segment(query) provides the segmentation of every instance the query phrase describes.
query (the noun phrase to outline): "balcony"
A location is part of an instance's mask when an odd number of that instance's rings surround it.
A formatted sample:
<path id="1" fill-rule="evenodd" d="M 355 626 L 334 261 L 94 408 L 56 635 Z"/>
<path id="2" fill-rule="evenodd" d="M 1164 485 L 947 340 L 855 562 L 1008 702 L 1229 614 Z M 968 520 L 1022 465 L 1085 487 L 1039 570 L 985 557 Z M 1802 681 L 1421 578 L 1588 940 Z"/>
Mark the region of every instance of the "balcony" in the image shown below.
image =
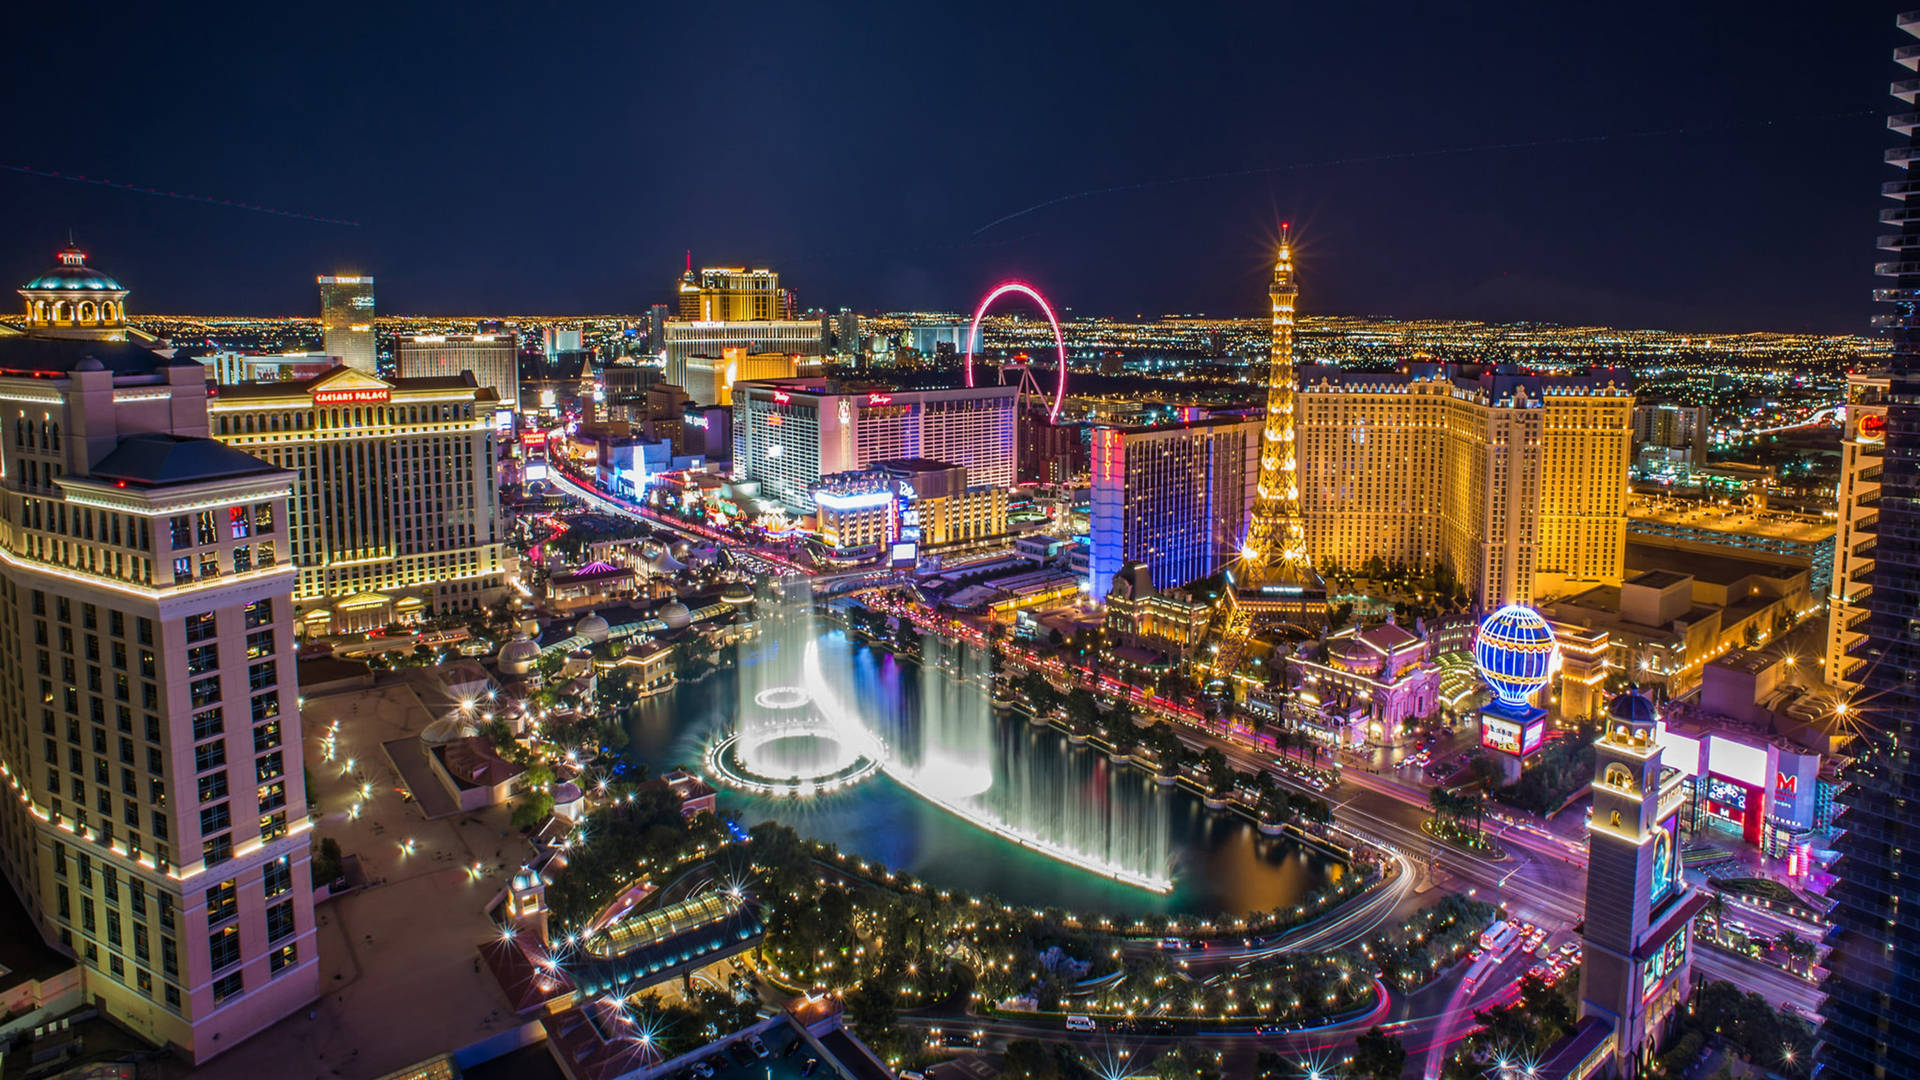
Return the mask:
<path id="1" fill-rule="evenodd" d="M 1873 580 L 1874 569 L 1872 565 L 1868 565 L 1850 572 L 1848 579 L 1856 584 L 1871 585 Z"/>
<path id="2" fill-rule="evenodd" d="M 1862 607 L 1849 615 L 1843 625 L 1847 632 L 1862 632 L 1870 618 L 1870 612 Z"/>
<path id="3" fill-rule="evenodd" d="M 1883 196 L 1895 199 L 1903 199 L 1911 195 L 1920 194 L 1920 180 L 1910 178 L 1883 182 L 1881 188 Z"/>
<path id="4" fill-rule="evenodd" d="M 1920 71 L 1920 45 L 1910 45 L 1897 48 L 1894 53 L 1894 61 L 1911 70 Z"/>
<path id="5" fill-rule="evenodd" d="M 1908 79 L 1893 82 L 1889 87 L 1889 91 L 1892 96 L 1908 104 L 1915 104 L 1916 95 L 1920 95 L 1920 79 Z"/>
<path id="6" fill-rule="evenodd" d="M 1878 514 L 1871 514 L 1856 521 L 1853 526 L 1856 532 L 1864 534 L 1877 535 L 1878 531 Z"/>
<path id="7" fill-rule="evenodd" d="M 1887 123 L 1888 128 L 1902 135 L 1910 135 L 1916 126 L 1920 126 L 1920 113 L 1907 112 L 1889 115 Z M 1908 47 L 1912 49 L 1920 49 L 1920 47 Z"/>
<path id="8" fill-rule="evenodd" d="M 1900 261 L 1896 262 L 1885 262 L 1875 264 L 1875 274 L 1884 277 L 1902 277 L 1912 275 L 1920 275 L 1920 262 L 1910 261 Z"/>
<path id="9" fill-rule="evenodd" d="M 1896 16 L 1896 26 L 1900 29 L 1920 38 L 1920 10 L 1915 10 L 1902 13 Z"/>
<path id="10" fill-rule="evenodd" d="M 1880 481 L 1884 464 L 1876 463 L 1860 470 L 1857 480 L 1862 483 L 1876 483 Z"/>

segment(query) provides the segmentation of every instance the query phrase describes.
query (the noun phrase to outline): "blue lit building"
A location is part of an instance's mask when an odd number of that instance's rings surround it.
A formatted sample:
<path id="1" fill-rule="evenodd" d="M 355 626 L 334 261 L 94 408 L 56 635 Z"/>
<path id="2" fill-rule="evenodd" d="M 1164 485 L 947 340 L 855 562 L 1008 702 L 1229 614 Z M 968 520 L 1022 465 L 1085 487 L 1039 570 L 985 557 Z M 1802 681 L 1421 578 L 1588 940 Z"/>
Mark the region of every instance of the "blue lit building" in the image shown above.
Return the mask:
<path id="1" fill-rule="evenodd" d="M 1262 421 L 1236 418 L 1211 418 L 1158 427 L 1096 427 L 1092 434 L 1092 482 L 1090 499 L 1091 555 L 1089 590 L 1095 601 L 1103 601 L 1117 572 L 1129 561 L 1145 564 L 1155 589 L 1177 588 L 1216 573 L 1237 556 L 1245 535 L 1257 485 Z"/>

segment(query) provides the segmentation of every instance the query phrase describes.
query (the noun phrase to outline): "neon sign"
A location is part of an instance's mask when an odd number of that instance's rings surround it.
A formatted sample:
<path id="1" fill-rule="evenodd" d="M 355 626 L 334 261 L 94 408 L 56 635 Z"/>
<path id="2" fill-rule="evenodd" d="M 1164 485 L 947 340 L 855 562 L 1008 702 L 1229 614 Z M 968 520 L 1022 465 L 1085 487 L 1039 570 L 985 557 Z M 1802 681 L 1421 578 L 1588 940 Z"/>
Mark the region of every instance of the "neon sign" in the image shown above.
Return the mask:
<path id="1" fill-rule="evenodd" d="M 787 391 L 775 390 L 772 395 L 775 402 L 783 404 L 791 402 L 791 396 Z"/>
<path id="2" fill-rule="evenodd" d="M 1879 441 L 1883 439 L 1885 434 L 1886 420 L 1884 416 L 1876 414 L 1865 414 L 1860 417 L 1857 428 L 1859 439 L 1866 441 Z"/>
<path id="3" fill-rule="evenodd" d="M 879 393 L 873 393 L 868 395 L 868 405 L 883 405 L 890 404 L 893 399 L 891 395 Z"/>
<path id="4" fill-rule="evenodd" d="M 1797 794 L 1798 776 L 1784 772 L 1778 772 L 1776 790 L 1780 793 L 1788 795 Z"/>
<path id="5" fill-rule="evenodd" d="M 317 390 L 311 395 L 313 404 L 317 405 L 347 403 L 384 403 L 390 401 L 390 388 L 363 388 L 344 390 Z"/>

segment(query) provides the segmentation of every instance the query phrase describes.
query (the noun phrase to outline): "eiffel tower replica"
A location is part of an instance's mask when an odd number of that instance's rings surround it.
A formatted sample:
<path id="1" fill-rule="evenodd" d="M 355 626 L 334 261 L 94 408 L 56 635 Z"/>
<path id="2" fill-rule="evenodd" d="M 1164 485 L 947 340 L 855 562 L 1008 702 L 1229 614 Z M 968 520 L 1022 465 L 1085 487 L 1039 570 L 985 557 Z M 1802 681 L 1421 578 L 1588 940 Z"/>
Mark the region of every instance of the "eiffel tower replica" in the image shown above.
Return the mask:
<path id="1" fill-rule="evenodd" d="M 1313 633 L 1327 621 L 1327 595 L 1324 581 L 1314 569 L 1306 549 L 1304 522 L 1300 507 L 1295 416 L 1296 375 L 1293 354 L 1293 337 L 1298 289 L 1291 260 L 1290 234 L 1284 229 L 1270 288 L 1272 330 L 1265 429 L 1262 438 L 1257 496 L 1248 533 L 1238 560 L 1227 570 L 1228 584 L 1215 620 L 1222 633 L 1212 665 L 1215 677 L 1231 680 L 1253 635 L 1265 629 L 1288 629 L 1304 635 Z"/>

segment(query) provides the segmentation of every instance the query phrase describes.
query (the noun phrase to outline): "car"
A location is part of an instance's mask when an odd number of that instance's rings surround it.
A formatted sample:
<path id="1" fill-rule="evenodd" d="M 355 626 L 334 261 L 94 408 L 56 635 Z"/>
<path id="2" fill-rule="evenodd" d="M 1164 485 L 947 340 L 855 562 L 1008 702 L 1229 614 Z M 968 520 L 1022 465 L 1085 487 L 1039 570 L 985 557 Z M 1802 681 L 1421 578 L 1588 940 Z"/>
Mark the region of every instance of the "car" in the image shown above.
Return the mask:
<path id="1" fill-rule="evenodd" d="M 704 1080 L 710 1080 L 715 1076 L 716 1071 L 712 1065 L 707 1061 L 703 1060 L 695 1063 L 693 1067 L 694 1072 Z"/>
<path id="2" fill-rule="evenodd" d="M 797 1038 L 783 1050 L 781 1055 L 783 1058 L 791 1056 L 805 1046 L 805 1039 Z"/>
<path id="3" fill-rule="evenodd" d="M 755 1058 L 754 1053 L 745 1042 L 736 1040 L 726 1049 L 736 1063 L 744 1066 L 752 1062 Z"/>
<path id="4" fill-rule="evenodd" d="M 819 1058 L 810 1056 L 803 1066 L 800 1075 L 803 1077 L 810 1077 L 817 1069 L 819 1065 Z"/>
<path id="5" fill-rule="evenodd" d="M 1577 954 L 1580 950 L 1580 946 L 1578 942 L 1570 941 L 1561 945 L 1558 951 L 1565 955 L 1571 956 Z"/>
<path id="6" fill-rule="evenodd" d="M 1111 1031 L 1120 1034 L 1138 1033 L 1142 1030 L 1141 1021 L 1131 1018 L 1126 1018 L 1112 1022 Z"/>
<path id="7" fill-rule="evenodd" d="M 1173 1021 L 1166 1019 L 1154 1019 L 1151 1024 L 1152 1033 L 1156 1035 L 1173 1035 L 1176 1029 Z"/>
<path id="8" fill-rule="evenodd" d="M 750 1037 L 749 1041 L 749 1045 L 754 1054 L 758 1058 L 765 1058 L 769 1056 L 771 1052 L 762 1039 L 757 1034 Z"/>
<path id="9" fill-rule="evenodd" d="M 1287 1026 L 1279 1023 L 1263 1023 L 1255 1026 L 1254 1030 L 1255 1034 L 1262 1035 L 1270 1035 L 1283 1033 L 1288 1030 Z"/>

